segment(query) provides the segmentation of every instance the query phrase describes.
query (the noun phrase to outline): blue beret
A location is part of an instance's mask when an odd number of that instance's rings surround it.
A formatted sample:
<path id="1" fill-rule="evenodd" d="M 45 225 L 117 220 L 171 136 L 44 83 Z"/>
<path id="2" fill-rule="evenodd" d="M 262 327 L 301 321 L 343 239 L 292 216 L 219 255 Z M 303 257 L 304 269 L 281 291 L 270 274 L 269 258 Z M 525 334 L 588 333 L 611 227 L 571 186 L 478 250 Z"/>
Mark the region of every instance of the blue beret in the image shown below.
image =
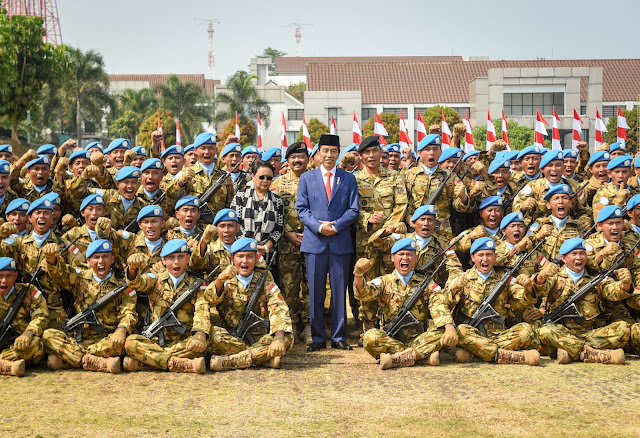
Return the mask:
<path id="1" fill-rule="evenodd" d="M 242 155 L 243 157 L 248 154 L 256 154 L 260 155 L 260 153 L 257 147 L 251 145 L 246 147 L 242 150 Z"/>
<path id="2" fill-rule="evenodd" d="M 188 253 L 189 251 L 188 244 L 186 240 L 182 239 L 172 239 L 167 242 L 162 248 L 160 256 L 163 257 L 176 253 Z"/>
<path id="3" fill-rule="evenodd" d="M 215 217 L 213 223 L 213 225 L 219 225 L 217 224 L 223 221 L 233 221 L 238 222 L 238 219 L 237 214 L 233 209 L 227 208 L 226 208 L 219 210 Z"/>
<path id="4" fill-rule="evenodd" d="M 501 168 L 505 168 L 510 169 L 510 161 L 506 155 L 507 154 L 503 154 L 501 155 L 497 155 L 493 161 L 491 163 L 488 170 L 489 173 L 492 173 L 496 171 Z"/>
<path id="5" fill-rule="evenodd" d="M 148 156 L 147 153 L 146 148 L 142 146 L 138 146 L 131 149 L 135 152 L 136 152 L 136 155 L 141 155 L 146 157 Z"/>
<path id="6" fill-rule="evenodd" d="M 633 161 L 633 157 L 626 155 L 621 155 L 623 156 L 618 156 L 614 158 L 612 158 L 607 166 L 607 169 L 611 170 L 620 167 L 631 167 L 632 161 Z"/>
<path id="7" fill-rule="evenodd" d="M 412 222 L 414 222 L 419 218 L 424 215 L 431 215 L 435 216 L 436 214 L 436 210 L 434 205 L 423 205 L 417 209 L 416 210 L 413 215 L 411 219 Z"/>
<path id="8" fill-rule="evenodd" d="M 490 206 L 498 206 L 503 207 L 503 201 L 501 197 L 499 196 L 489 196 L 482 201 L 479 206 L 479 210 L 481 210 Z"/>
<path id="9" fill-rule="evenodd" d="M 464 161 L 465 161 L 471 157 L 475 156 L 480 154 L 480 151 L 474 150 L 472 150 L 464 155 L 463 160 Z"/>
<path id="10" fill-rule="evenodd" d="M 389 145 L 380 145 L 382 153 L 387 153 L 388 155 L 389 151 Z"/>
<path id="11" fill-rule="evenodd" d="M 416 152 L 412 150 L 410 151 L 413 158 L 416 159 L 417 157 Z"/>
<path id="12" fill-rule="evenodd" d="M 388 152 L 390 153 L 392 152 L 401 153 L 400 146 L 398 143 L 395 143 L 388 145 Z"/>
<path id="13" fill-rule="evenodd" d="M 152 158 L 145 160 L 140 167 L 140 172 L 143 172 L 147 170 L 162 170 L 163 166 L 161 161 L 157 158 Z"/>
<path id="14" fill-rule="evenodd" d="M 85 159 L 89 159 L 89 154 L 87 150 L 81 149 L 83 150 L 78 150 L 72 153 L 69 158 L 69 162 L 70 164 L 75 160 L 80 158 Z"/>
<path id="15" fill-rule="evenodd" d="M 98 148 L 103 151 L 103 147 L 101 143 L 96 141 L 95 141 L 90 143 L 86 146 L 85 146 L 84 150 L 87 151 L 92 148 Z"/>
<path id="16" fill-rule="evenodd" d="M 53 204 L 55 204 L 59 206 L 61 205 L 61 196 L 54 192 L 50 192 L 41 197 L 48 200 Z"/>
<path id="17" fill-rule="evenodd" d="M 176 211 L 181 208 L 181 207 L 186 206 L 200 207 L 200 202 L 198 198 L 199 197 L 189 195 L 183 197 L 179 199 L 175 206 Z"/>
<path id="18" fill-rule="evenodd" d="M 597 162 L 604 161 L 610 161 L 611 158 L 609 152 L 605 151 L 596 151 L 593 155 L 592 154 L 588 163 L 589 167 Z"/>
<path id="19" fill-rule="evenodd" d="M 249 238 L 240 238 L 233 243 L 231 247 L 229 252 L 232 254 L 242 251 L 257 251 L 258 242 L 256 240 Z"/>
<path id="20" fill-rule="evenodd" d="M 566 149 L 562 150 L 563 157 L 564 159 L 569 158 L 577 159 L 578 157 L 578 152 L 577 150 L 569 149 Z"/>
<path id="21" fill-rule="evenodd" d="M 611 204 L 613 205 L 608 205 L 602 208 L 598 214 L 596 222 L 599 223 L 608 219 L 617 218 L 623 218 L 623 213 L 621 207 Z"/>
<path id="22" fill-rule="evenodd" d="M 482 237 L 475 240 L 471 246 L 470 250 L 470 254 L 474 254 L 476 252 L 480 250 L 495 250 L 495 243 L 491 238 L 487 237 Z"/>
<path id="23" fill-rule="evenodd" d="M 429 145 L 436 145 L 440 146 L 441 144 L 441 139 L 440 135 L 436 134 L 430 134 L 426 136 L 418 143 L 417 150 L 420 151 Z"/>
<path id="24" fill-rule="evenodd" d="M 50 161 L 49 157 L 45 155 L 42 155 L 28 162 L 25 166 L 28 170 L 31 166 L 41 164 L 45 164 L 50 166 Z"/>
<path id="25" fill-rule="evenodd" d="M 565 255 L 574 250 L 578 249 L 587 250 L 587 248 L 584 239 L 576 237 L 577 238 L 571 238 L 566 240 L 561 246 L 559 252 L 560 255 Z"/>
<path id="26" fill-rule="evenodd" d="M 193 144 L 186 146 L 183 151 L 185 155 L 186 154 L 190 152 L 194 151 L 195 147 L 195 145 Z"/>
<path id="27" fill-rule="evenodd" d="M 10 172 L 10 164 L 8 161 L 1 159 L 0 160 L 0 174 L 9 174 Z"/>
<path id="28" fill-rule="evenodd" d="M 417 251 L 417 245 L 415 240 L 411 238 L 402 238 L 393 245 L 391 249 L 391 254 L 394 254 L 400 251 L 404 250 Z"/>
<path id="29" fill-rule="evenodd" d="M 14 259 L 13 259 L 9 257 L 0 257 L 0 271 L 9 270 L 17 271 L 16 263 L 15 263 Z"/>
<path id="30" fill-rule="evenodd" d="M 637 168 L 640 167 L 640 155 L 638 155 L 635 159 L 633 164 L 635 165 L 633 166 Z"/>
<path id="31" fill-rule="evenodd" d="M 571 189 L 569 185 L 565 184 L 560 184 L 548 190 L 546 194 L 544 195 L 543 199 L 546 201 L 550 200 L 552 196 L 556 195 L 557 194 L 563 194 L 570 195 L 571 191 Z"/>
<path id="32" fill-rule="evenodd" d="M 118 139 L 113 140 L 105 150 L 104 148 L 104 154 L 108 154 L 112 152 L 117 149 L 129 149 L 130 145 L 130 141 L 126 139 L 122 138 L 118 138 Z"/>
<path id="33" fill-rule="evenodd" d="M 194 148 L 198 148 L 200 146 L 204 144 L 216 144 L 217 142 L 216 134 L 207 132 L 206 132 L 199 134 L 196 138 L 194 142 Z"/>
<path id="34" fill-rule="evenodd" d="M 344 149 L 343 153 L 354 151 L 358 151 L 360 144 L 352 143 L 354 144 L 351 144 Z"/>
<path id="35" fill-rule="evenodd" d="M 543 168 L 547 165 L 552 161 L 564 161 L 564 159 L 562 151 L 556 150 L 552 151 L 554 152 L 549 152 L 543 155 L 539 168 Z"/>
<path id="36" fill-rule="evenodd" d="M 516 211 L 511 213 L 507 215 L 501 220 L 500 225 L 500 230 L 502 230 L 510 224 L 510 223 L 515 222 L 520 222 L 524 223 L 524 219 L 523 215 L 520 211 Z"/>
<path id="37" fill-rule="evenodd" d="M 629 211 L 636 207 L 638 205 L 640 205 L 640 194 L 636 194 L 630 198 L 627 204 L 627 211 Z"/>
<path id="38" fill-rule="evenodd" d="M 511 150 L 513 151 L 505 151 L 505 156 L 506 156 L 508 160 L 512 161 L 515 160 L 519 160 L 518 156 L 519 156 L 520 151 L 516 150 Z"/>
<path id="39" fill-rule="evenodd" d="M 27 199 L 23 198 L 17 198 L 10 202 L 5 211 L 5 214 L 8 214 L 14 211 L 20 211 L 27 212 L 31 204 Z"/>
<path id="40" fill-rule="evenodd" d="M 262 160 L 267 161 L 272 158 L 277 157 L 279 158 L 282 155 L 280 147 L 274 147 L 267 149 L 262 155 Z"/>
<path id="41" fill-rule="evenodd" d="M 221 155 L 221 157 L 225 157 L 228 154 L 232 152 L 236 152 L 240 153 L 242 152 L 242 148 L 240 144 L 238 143 L 230 143 L 223 148 Z"/>
<path id="42" fill-rule="evenodd" d="M 519 160 L 521 160 L 524 156 L 532 154 L 542 155 L 547 152 L 543 151 L 543 149 L 545 149 L 538 146 L 532 145 L 525 148 L 518 153 L 517 158 Z"/>
<path id="43" fill-rule="evenodd" d="M 309 155 L 310 158 L 314 156 L 317 152 L 319 147 L 318 144 L 316 144 L 313 149 L 310 150 Z"/>
<path id="44" fill-rule="evenodd" d="M 138 222 L 145 218 L 152 217 L 163 217 L 163 212 L 161 207 L 156 205 L 147 205 L 141 209 L 137 217 Z"/>
<path id="45" fill-rule="evenodd" d="M 4 145 L 0 145 L 0 152 L 4 152 L 13 153 L 13 149 L 11 145 L 5 144 Z"/>
<path id="46" fill-rule="evenodd" d="M 92 205 L 104 205 L 104 201 L 102 196 L 98 194 L 90 194 L 84 198 L 80 206 L 80 211 L 83 211 L 87 206 Z"/>
<path id="47" fill-rule="evenodd" d="M 449 147 L 442 151 L 440 158 L 438 159 L 438 163 L 442 163 L 447 160 L 454 157 L 459 159 L 459 158 L 463 156 L 463 152 L 461 149 L 454 147 Z"/>
<path id="48" fill-rule="evenodd" d="M 550 149 L 544 147 L 540 147 L 542 155 L 544 155 L 551 151 Z"/>
<path id="49" fill-rule="evenodd" d="M 112 245 L 110 241 L 103 239 L 97 239 L 89 244 L 86 251 L 86 258 L 88 259 L 93 255 L 97 253 L 105 253 L 112 252 Z"/>
<path id="50" fill-rule="evenodd" d="M 161 154 L 161 159 L 164 159 L 166 156 L 174 154 L 179 155 L 184 155 L 185 150 L 182 146 L 178 145 L 174 145 L 170 147 L 165 149 Z"/>
<path id="51" fill-rule="evenodd" d="M 57 149 L 56 148 L 53 144 L 47 144 L 40 146 L 36 151 L 38 155 L 51 154 L 55 154 Z"/>
<path id="52" fill-rule="evenodd" d="M 34 211 L 40 209 L 53 210 L 53 206 L 51 201 L 42 197 L 32 202 L 27 211 L 28 215 L 32 213 Z"/>
<path id="53" fill-rule="evenodd" d="M 611 143 L 609 148 L 609 152 L 612 152 L 617 150 L 621 150 L 625 151 L 625 148 L 622 143 L 618 142 L 613 142 L 615 143 Z"/>
<path id="54" fill-rule="evenodd" d="M 140 169 L 134 166 L 126 166 L 119 170 L 116 176 L 115 180 L 118 182 L 124 180 L 122 179 L 131 178 L 139 178 L 140 174 Z"/>

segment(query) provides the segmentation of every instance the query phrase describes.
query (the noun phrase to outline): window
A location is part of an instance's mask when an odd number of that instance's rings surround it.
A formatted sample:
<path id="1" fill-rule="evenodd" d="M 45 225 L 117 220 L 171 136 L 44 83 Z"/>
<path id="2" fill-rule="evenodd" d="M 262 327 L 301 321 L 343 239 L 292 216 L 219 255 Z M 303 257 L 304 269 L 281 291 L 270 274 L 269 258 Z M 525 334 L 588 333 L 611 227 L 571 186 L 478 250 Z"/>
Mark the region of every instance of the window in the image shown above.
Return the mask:
<path id="1" fill-rule="evenodd" d="M 374 117 L 376 110 L 375 108 L 367 108 L 363 107 L 361 110 L 361 125 L 364 125 L 370 118 Z"/>
<path id="2" fill-rule="evenodd" d="M 454 110 L 463 118 L 465 117 L 466 111 L 470 110 L 469 109 L 468 107 L 449 107 Z"/>
<path id="3" fill-rule="evenodd" d="M 580 109 L 580 115 L 586 115 L 586 108 L 587 110 L 586 102 L 581 102 Z"/>
<path id="4" fill-rule="evenodd" d="M 613 117 L 617 115 L 617 106 L 613 105 L 606 105 L 602 107 L 602 112 L 601 116 L 604 117 Z"/>
<path id="5" fill-rule="evenodd" d="M 401 110 L 404 118 L 405 116 L 405 121 L 408 114 L 408 109 L 406 108 L 389 108 L 385 107 L 384 110 L 385 113 L 394 113 L 399 116 L 400 116 Z"/>
<path id="6" fill-rule="evenodd" d="M 331 117 L 333 114 L 334 123 L 335 121 L 336 129 L 339 125 L 338 124 L 338 108 L 333 107 L 329 107 L 327 110 L 327 126 L 331 127 Z"/>
<path id="7" fill-rule="evenodd" d="M 556 112 L 560 115 L 564 114 L 564 93 L 505 93 L 503 99 L 505 116 L 512 116 L 535 115 L 538 108 L 543 115 L 549 115 L 553 114 L 553 107 L 555 106 Z M 586 104 L 585 106 L 585 114 L 586 112 Z"/>
<path id="8" fill-rule="evenodd" d="M 299 131 L 288 131 L 286 132 L 287 144 L 290 145 L 295 142 L 299 133 Z"/>
<path id="9" fill-rule="evenodd" d="M 288 120 L 302 120 L 303 118 L 304 109 L 288 109 Z"/>

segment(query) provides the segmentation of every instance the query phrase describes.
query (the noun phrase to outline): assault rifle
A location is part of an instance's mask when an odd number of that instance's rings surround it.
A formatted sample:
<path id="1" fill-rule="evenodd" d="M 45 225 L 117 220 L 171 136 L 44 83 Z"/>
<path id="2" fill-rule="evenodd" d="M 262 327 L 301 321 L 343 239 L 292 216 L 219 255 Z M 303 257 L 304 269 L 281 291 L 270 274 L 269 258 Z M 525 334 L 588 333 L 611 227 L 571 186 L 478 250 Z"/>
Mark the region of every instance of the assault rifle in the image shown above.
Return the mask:
<path id="1" fill-rule="evenodd" d="M 215 183 L 210 186 L 198 199 L 200 207 L 201 215 L 201 219 L 207 223 L 212 225 L 215 215 L 215 214 L 211 209 L 208 204 L 208 203 L 222 186 L 227 178 L 229 178 L 232 173 L 235 173 L 242 163 L 240 160 L 234 167 L 230 172 L 226 172 L 217 179 Z"/>
<path id="2" fill-rule="evenodd" d="M 218 265 L 212 272 L 203 279 L 199 279 L 194 283 L 155 321 L 143 329 L 142 335 L 149 339 L 158 338 L 158 344 L 163 348 L 166 344 L 164 330 L 169 327 L 182 336 L 186 331 L 186 327 L 178 320 L 177 315 L 178 311 L 187 303 L 200 288 L 203 284 L 208 283 L 213 279 L 220 267 Z"/>
<path id="3" fill-rule="evenodd" d="M 432 257 L 421 266 L 414 271 L 425 276 L 433 266 L 437 263 L 438 259 L 443 256 L 457 244 L 464 236 L 468 234 L 468 230 L 465 230 L 457 237 L 451 243 L 447 248 L 443 249 Z"/>
<path id="4" fill-rule="evenodd" d="M 525 181 L 509 198 L 504 201 L 503 205 L 505 210 L 512 204 L 515 199 L 515 198 L 530 181 L 529 180 L 525 178 Z"/>
<path id="5" fill-rule="evenodd" d="M 435 205 L 435 203 L 442 193 L 444 189 L 446 184 L 451 176 L 456 173 L 454 171 L 458 165 L 462 162 L 463 156 L 459 158 L 459 159 L 453 167 L 453 170 L 448 172 L 447 175 L 440 183 L 437 187 L 432 193 L 427 200 L 426 205 Z"/>
<path id="6" fill-rule="evenodd" d="M 17 295 L 0 323 L 0 350 L 4 349 L 6 345 L 15 340 L 20 334 L 17 330 L 12 327 L 12 323 L 15 318 L 27 295 L 30 288 L 37 279 L 42 270 L 41 266 L 39 264 L 35 271 L 31 275 L 28 284 L 24 285 Z"/>
<path id="7" fill-rule="evenodd" d="M 166 191 L 164 191 L 160 196 L 152 205 L 156 205 L 160 206 L 161 203 L 165 201 L 166 195 Z M 137 224 L 137 218 L 135 218 L 126 225 L 123 229 L 125 231 L 132 231 L 132 227 L 136 224 Z"/>

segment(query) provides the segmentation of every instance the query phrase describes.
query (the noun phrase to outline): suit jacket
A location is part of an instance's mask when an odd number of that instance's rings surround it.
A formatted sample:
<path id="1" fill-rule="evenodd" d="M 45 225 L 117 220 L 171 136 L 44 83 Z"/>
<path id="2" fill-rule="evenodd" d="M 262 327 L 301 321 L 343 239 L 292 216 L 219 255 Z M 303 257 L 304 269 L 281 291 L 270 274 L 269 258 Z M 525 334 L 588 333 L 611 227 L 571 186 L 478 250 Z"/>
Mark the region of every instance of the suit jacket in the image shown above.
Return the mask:
<path id="1" fill-rule="evenodd" d="M 349 254 L 354 252 L 351 230 L 351 225 L 357 218 L 359 214 L 359 197 L 356 179 L 352 174 L 337 168 L 330 202 L 327 199 L 325 187 L 320 167 L 302 174 L 299 182 L 296 203 L 296 208 L 299 216 L 305 226 L 301 247 L 301 252 L 319 254 L 329 249 L 335 254 Z M 321 221 L 335 221 L 334 227 L 339 232 L 332 236 L 325 236 L 318 233 Z"/>

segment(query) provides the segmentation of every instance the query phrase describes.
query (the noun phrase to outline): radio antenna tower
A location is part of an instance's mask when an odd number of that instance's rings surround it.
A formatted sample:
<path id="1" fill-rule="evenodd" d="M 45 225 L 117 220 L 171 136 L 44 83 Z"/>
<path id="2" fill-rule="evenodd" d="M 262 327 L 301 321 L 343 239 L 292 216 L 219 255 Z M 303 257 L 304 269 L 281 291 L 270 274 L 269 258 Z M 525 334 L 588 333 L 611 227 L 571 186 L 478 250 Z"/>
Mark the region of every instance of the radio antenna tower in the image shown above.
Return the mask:
<path id="1" fill-rule="evenodd" d="M 301 43 L 301 35 L 302 37 L 301 31 L 304 27 L 302 26 L 311 26 L 311 24 L 305 24 L 291 23 L 291 24 L 281 27 L 295 27 L 296 50 L 296 56 L 298 57 L 302 56 Z"/>
<path id="2" fill-rule="evenodd" d="M 214 30 L 213 23 L 220 23 L 220 21 L 216 19 L 197 19 L 193 19 L 202 23 L 208 23 L 207 29 L 208 37 L 208 70 L 207 79 L 214 79 L 214 48 L 213 42 Z"/>
<path id="3" fill-rule="evenodd" d="M 2 0 L 2 7 L 7 9 L 9 17 L 16 15 L 30 16 L 34 16 L 42 18 L 45 31 L 43 41 L 51 43 L 56 46 L 63 44 L 58 13 L 57 0 Z"/>

